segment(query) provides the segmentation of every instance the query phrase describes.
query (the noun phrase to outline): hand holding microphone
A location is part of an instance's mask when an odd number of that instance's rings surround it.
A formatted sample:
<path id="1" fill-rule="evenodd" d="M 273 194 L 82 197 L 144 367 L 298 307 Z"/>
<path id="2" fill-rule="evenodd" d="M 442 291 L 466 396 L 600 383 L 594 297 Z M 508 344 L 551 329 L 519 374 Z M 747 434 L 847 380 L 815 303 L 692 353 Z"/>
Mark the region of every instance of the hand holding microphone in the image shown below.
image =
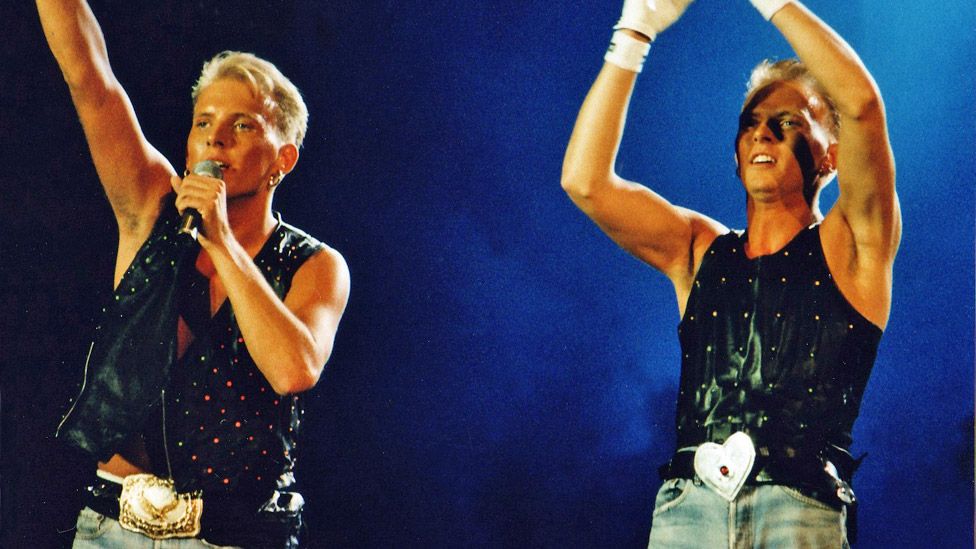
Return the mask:
<path id="1" fill-rule="evenodd" d="M 185 234 L 196 240 L 199 232 L 200 216 L 199 212 L 192 208 L 188 208 L 183 211 L 180 221 L 178 231 L 179 234 Z M 202 160 L 194 165 L 192 171 L 193 174 L 220 179 L 223 177 L 221 165 L 217 162 L 212 160 Z"/>

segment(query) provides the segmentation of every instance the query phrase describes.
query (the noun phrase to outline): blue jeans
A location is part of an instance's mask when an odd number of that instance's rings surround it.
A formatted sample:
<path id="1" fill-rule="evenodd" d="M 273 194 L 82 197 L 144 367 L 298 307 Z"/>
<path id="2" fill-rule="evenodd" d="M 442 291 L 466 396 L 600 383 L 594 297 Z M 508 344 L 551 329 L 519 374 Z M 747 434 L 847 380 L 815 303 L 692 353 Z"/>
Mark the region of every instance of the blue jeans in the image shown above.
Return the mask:
<path id="1" fill-rule="evenodd" d="M 849 549 L 846 531 L 846 509 L 837 510 L 790 487 L 777 485 L 744 486 L 733 502 L 729 502 L 698 481 L 686 479 L 665 480 L 657 495 L 648 549 L 777 548 L 810 548 Z"/>
<path id="2" fill-rule="evenodd" d="M 86 507 L 80 512 L 76 526 L 76 534 L 71 549 L 206 549 L 221 547 L 197 538 L 155 540 L 138 533 L 123 529 L 117 521 Z"/>

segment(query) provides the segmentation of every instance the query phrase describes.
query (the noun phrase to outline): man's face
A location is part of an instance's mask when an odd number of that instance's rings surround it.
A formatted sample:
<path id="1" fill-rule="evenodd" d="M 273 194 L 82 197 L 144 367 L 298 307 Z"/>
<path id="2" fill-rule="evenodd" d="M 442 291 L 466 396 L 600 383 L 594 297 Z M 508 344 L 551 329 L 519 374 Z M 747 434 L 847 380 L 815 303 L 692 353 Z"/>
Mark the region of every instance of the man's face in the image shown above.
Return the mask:
<path id="1" fill-rule="evenodd" d="M 829 135 L 822 123 L 827 115 L 827 107 L 819 97 L 809 92 L 800 84 L 793 82 L 777 82 L 759 91 L 747 105 L 740 116 L 736 147 L 736 155 L 739 173 L 748 194 L 756 200 L 781 200 L 795 197 L 794 192 L 804 197 L 804 190 L 819 183 L 820 172 L 829 146 Z"/>
<path id="2" fill-rule="evenodd" d="M 191 167 L 203 160 L 213 160 L 221 164 L 228 198 L 250 196 L 266 188 L 269 178 L 280 169 L 277 163 L 279 149 L 282 143 L 274 128 L 269 107 L 247 84 L 233 79 L 219 79 L 202 90 L 197 99 L 193 114 L 193 124 L 187 140 L 187 165 Z"/>

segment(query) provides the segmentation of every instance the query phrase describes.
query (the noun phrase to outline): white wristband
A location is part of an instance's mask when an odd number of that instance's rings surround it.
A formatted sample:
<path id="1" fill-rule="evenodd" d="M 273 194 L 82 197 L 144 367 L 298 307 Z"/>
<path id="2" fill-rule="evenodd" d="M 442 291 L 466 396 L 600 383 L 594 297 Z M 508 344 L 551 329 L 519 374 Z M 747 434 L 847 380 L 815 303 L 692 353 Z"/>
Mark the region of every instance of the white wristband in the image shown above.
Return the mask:
<path id="1" fill-rule="evenodd" d="M 773 15 L 793 0 L 750 0 L 754 6 L 762 15 L 767 21 L 771 19 Z"/>
<path id="2" fill-rule="evenodd" d="M 618 30 L 613 33 L 610 45 L 604 57 L 604 60 L 621 68 L 633 72 L 640 73 L 650 48 L 650 44 L 634 38 L 622 30 Z"/>

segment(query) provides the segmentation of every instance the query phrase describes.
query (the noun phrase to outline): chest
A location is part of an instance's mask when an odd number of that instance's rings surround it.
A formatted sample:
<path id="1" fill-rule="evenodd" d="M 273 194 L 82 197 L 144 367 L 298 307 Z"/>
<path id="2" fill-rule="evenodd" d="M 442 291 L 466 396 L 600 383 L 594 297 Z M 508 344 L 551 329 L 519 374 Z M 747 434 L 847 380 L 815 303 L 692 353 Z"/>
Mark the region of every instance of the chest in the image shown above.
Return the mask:
<path id="1" fill-rule="evenodd" d="M 213 262 L 206 253 L 200 252 L 194 266 L 195 271 L 190 282 L 186 283 L 183 302 L 188 305 L 182 307 L 177 323 L 177 358 L 181 358 L 194 340 L 194 331 L 191 327 L 191 322 L 186 319 L 191 310 L 195 310 L 196 317 L 202 316 L 205 312 L 208 320 L 214 317 L 227 299 L 227 291 L 221 279 L 217 274 Z M 200 323 L 196 322 L 198 332 Z"/>

